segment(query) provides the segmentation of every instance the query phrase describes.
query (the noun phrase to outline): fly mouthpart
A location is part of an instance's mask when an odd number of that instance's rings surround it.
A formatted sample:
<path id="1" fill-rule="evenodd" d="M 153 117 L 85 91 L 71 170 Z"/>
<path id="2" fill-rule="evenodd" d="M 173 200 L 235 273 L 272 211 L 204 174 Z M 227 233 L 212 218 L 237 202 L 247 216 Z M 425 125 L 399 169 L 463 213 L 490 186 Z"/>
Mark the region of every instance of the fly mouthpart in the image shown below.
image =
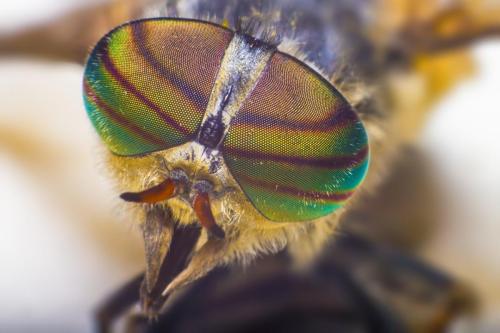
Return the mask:
<path id="1" fill-rule="evenodd" d="M 127 192 L 120 195 L 120 198 L 128 202 L 153 204 L 170 199 L 186 191 L 189 185 L 188 178 L 184 170 L 172 170 L 171 177 L 165 180 L 159 184 L 143 191 L 139 192 Z M 201 180 L 192 185 L 191 200 L 191 205 L 200 223 L 207 231 L 212 236 L 219 239 L 224 239 L 225 235 L 224 231 L 216 222 L 212 211 L 209 193 L 213 192 L 213 184 L 205 180 Z"/>
<path id="2" fill-rule="evenodd" d="M 211 209 L 210 200 L 208 192 L 198 191 L 194 196 L 192 204 L 193 208 L 198 219 L 201 225 L 207 230 L 209 234 L 219 239 L 225 239 L 225 233 L 223 229 L 218 225 L 217 225 Z"/>
<path id="3" fill-rule="evenodd" d="M 184 171 L 180 169 L 175 169 L 171 171 L 171 176 L 159 184 L 143 191 L 139 192 L 127 192 L 120 195 L 120 198 L 128 202 L 141 203 L 147 203 L 152 204 L 167 200 L 174 197 L 179 194 L 183 193 L 186 189 L 188 187 L 189 181 L 188 177 Z"/>
<path id="4" fill-rule="evenodd" d="M 141 192 L 127 192 L 120 195 L 120 198 L 128 202 L 141 203 L 147 203 L 152 204 L 169 199 L 175 196 L 177 191 L 178 187 L 176 183 L 173 179 L 167 179 L 159 184 Z"/>

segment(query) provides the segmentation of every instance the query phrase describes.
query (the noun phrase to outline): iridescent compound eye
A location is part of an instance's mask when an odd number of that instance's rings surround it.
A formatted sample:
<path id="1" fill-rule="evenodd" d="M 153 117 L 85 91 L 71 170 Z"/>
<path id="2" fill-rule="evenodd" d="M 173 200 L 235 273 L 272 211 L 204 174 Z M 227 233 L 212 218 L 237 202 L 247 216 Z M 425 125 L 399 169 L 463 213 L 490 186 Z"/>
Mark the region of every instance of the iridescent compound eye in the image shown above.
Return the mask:
<path id="1" fill-rule="evenodd" d="M 141 155 L 172 148 L 194 140 L 221 155 L 231 174 L 254 207 L 268 220 L 280 222 L 305 221 L 316 219 L 334 212 L 350 198 L 365 176 L 369 162 L 369 153 L 365 129 L 351 106 L 331 84 L 302 62 L 260 41 L 213 24 L 194 20 L 170 19 L 154 19 L 137 21 L 116 28 L 99 42 L 89 58 L 84 77 L 85 102 L 89 116 L 98 133 L 113 153 L 125 156 Z"/>
<path id="2" fill-rule="evenodd" d="M 228 134 L 223 144 L 223 154 L 230 171 L 254 206 L 268 219 L 274 221 L 301 221 L 315 219 L 329 214 L 341 207 L 359 185 L 366 174 L 369 158 L 366 133 L 362 124 L 346 100 L 325 80 L 298 60 L 285 54 L 278 52 L 273 55 L 259 81 L 254 89 L 232 121 Z"/>
<path id="3" fill-rule="evenodd" d="M 101 40 L 91 54 L 88 60 L 84 79 L 85 101 L 88 114 L 97 131 L 110 150 L 115 154 L 127 156 L 144 154 L 177 146 L 194 139 L 203 118 L 225 51 L 233 36 L 231 31 L 209 23 L 187 20 L 152 19 L 138 21 L 118 27 Z"/>

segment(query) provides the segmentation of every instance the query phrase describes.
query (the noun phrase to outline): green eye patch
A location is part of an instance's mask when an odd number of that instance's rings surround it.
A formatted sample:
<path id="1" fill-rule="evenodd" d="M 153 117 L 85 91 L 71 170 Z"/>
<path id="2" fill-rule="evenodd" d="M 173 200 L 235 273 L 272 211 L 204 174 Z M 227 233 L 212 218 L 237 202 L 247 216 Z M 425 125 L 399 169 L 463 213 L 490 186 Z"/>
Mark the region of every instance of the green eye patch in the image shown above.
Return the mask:
<path id="1" fill-rule="evenodd" d="M 233 36 L 232 32 L 221 27 L 208 23 L 186 20 L 154 19 L 133 22 L 119 27 L 112 31 L 99 42 L 89 57 L 85 71 L 84 86 L 85 102 L 88 114 L 98 133 L 113 153 L 126 156 L 139 155 L 174 147 L 194 139 L 201 122 L 226 49 Z"/>
<path id="2" fill-rule="evenodd" d="M 331 213 L 342 205 L 353 193 L 364 177 L 368 166 L 368 154 L 367 137 L 363 126 L 355 113 L 341 95 L 326 81 L 296 59 L 279 52 L 274 54 L 255 88 L 233 120 L 223 145 L 223 156 L 233 175 L 254 205 L 267 218 L 274 221 L 288 221 L 311 220 Z"/>

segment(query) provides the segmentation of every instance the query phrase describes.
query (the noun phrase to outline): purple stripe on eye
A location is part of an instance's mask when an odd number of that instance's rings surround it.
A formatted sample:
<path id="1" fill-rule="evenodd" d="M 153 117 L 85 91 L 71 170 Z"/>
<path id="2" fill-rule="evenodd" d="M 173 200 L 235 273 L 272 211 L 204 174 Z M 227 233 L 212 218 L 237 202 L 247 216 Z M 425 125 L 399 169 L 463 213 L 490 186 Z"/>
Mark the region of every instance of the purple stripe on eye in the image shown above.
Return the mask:
<path id="1" fill-rule="evenodd" d="M 139 136 L 145 140 L 153 144 L 160 146 L 165 146 L 166 144 L 163 140 L 143 130 L 135 124 L 129 121 L 129 120 L 118 113 L 110 106 L 103 101 L 96 93 L 89 84 L 87 80 L 85 80 L 84 85 L 84 90 L 86 95 L 91 101 L 95 103 L 98 108 L 103 111 L 111 118 L 122 126 L 126 128 Z"/>
<path id="2" fill-rule="evenodd" d="M 250 125 L 261 128 L 269 128 L 278 127 L 297 130 L 317 132 L 324 131 L 331 131 L 342 126 L 352 124 L 359 121 L 359 119 L 355 113 L 350 107 L 343 107 L 331 117 L 327 119 L 313 122 L 306 119 L 302 120 L 302 122 L 297 120 L 296 121 L 264 115 L 253 113 L 255 112 L 247 112 L 239 117 L 234 122 L 231 126 L 240 125 Z"/>
<path id="3" fill-rule="evenodd" d="M 238 174 L 238 181 L 249 183 L 248 184 L 253 187 L 259 187 L 264 189 L 270 192 L 276 192 L 289 195 L 306 199 L 315 200 L 322 200 L 336 202 L 340 202 L 345 201 L 351 197 L 354 192 L 352 191 L 342 193 L 326 192 L 306 191 L 294 187 L 272 183 L 261 180 L 256 179 L 245 175 Z"/>
<path id="4" fill-rule="evenodd" d="M 184 127 L 179 124 L 172 118 L 167 114 L 156 104 L 150 100 L 145 96 L 132 84 L 124 77 L 114 65 L 112 61 L 109 56 L 108 49 L 107 50 L 108 45 L 107 44 L 102 48 L 101 60 L 103 64 L 106 69 L 121 86 L 134 95 L 146 106 L 152 110 L 167 124 L 185 136 L 189 136 L 191 133 L 188 129 Z"/>
<path id="5" fill-rule="evenodd" d="M 159 73 L 169 81 L 191 101 L 195 103 L 197 107 L 197 111 L 204 114 L 206 106 L 208 103 L 207 97 L 196 91 L 185 82 L 168 69 L 153 56 L 150 51 L 144 43 L 145 39 L 144 33 L 143 24 L 134 24 L 130 26 L 134 37 L 133 40 L 143 58 Z"/>
<path id="6" fill-rule="evenodd" d="M 233 155 L 244 158 L 260 161 L 270 161 L 296 165 L 332 169 L 340 169 L 353 167 L 364 161 L 366 159 L 368 152 L 368 148 L 366 145 L 355 154 L 347 156 L 334 156 L 326 158 L 322 158 L 290 156 L 266 153 L 257 152 L 223 146 L 223 153 Z"/>

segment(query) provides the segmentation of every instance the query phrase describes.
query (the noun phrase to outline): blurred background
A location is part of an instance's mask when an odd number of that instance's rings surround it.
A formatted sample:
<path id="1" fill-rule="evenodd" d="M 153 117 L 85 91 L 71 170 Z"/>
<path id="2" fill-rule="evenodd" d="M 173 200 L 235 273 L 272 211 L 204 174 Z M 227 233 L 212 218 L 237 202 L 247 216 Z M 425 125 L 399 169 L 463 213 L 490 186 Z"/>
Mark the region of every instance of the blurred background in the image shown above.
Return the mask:
<path id="1" fill-rule="evenodd" d="M 81 93 L 82 67 L 74 64 L 35 61 L 17 58 L 1 58 L 0 66 L 0 332 L 91 332 L 91 313 L 104 296 L 142 269 L 144 263 L 140 236 L 133 223 L 117 209 L 117 199 L 99 158 L 98 140 L 84 110 Z M 477 43 L 472 52 L 476 66 L 474 75 L 463 81 L 441 100 L 429 116 L 424 130 L 418 139 L 417 146 L 428 162 L 439 200 L 436 204 L 439 224 L 418 252 L 419 256 L 469 285 L 477 292 L 481 305 L 475 327 L 482 332 L 500 332 L 500 168 L 500 108 L 498 104 L 500 90 L 500 40 Z M 0 7 L 0 32 L 4 33 L 43 22 L 76 8 L 99 0 L 27 0 L 22 2 L 3 1 Z"/>

